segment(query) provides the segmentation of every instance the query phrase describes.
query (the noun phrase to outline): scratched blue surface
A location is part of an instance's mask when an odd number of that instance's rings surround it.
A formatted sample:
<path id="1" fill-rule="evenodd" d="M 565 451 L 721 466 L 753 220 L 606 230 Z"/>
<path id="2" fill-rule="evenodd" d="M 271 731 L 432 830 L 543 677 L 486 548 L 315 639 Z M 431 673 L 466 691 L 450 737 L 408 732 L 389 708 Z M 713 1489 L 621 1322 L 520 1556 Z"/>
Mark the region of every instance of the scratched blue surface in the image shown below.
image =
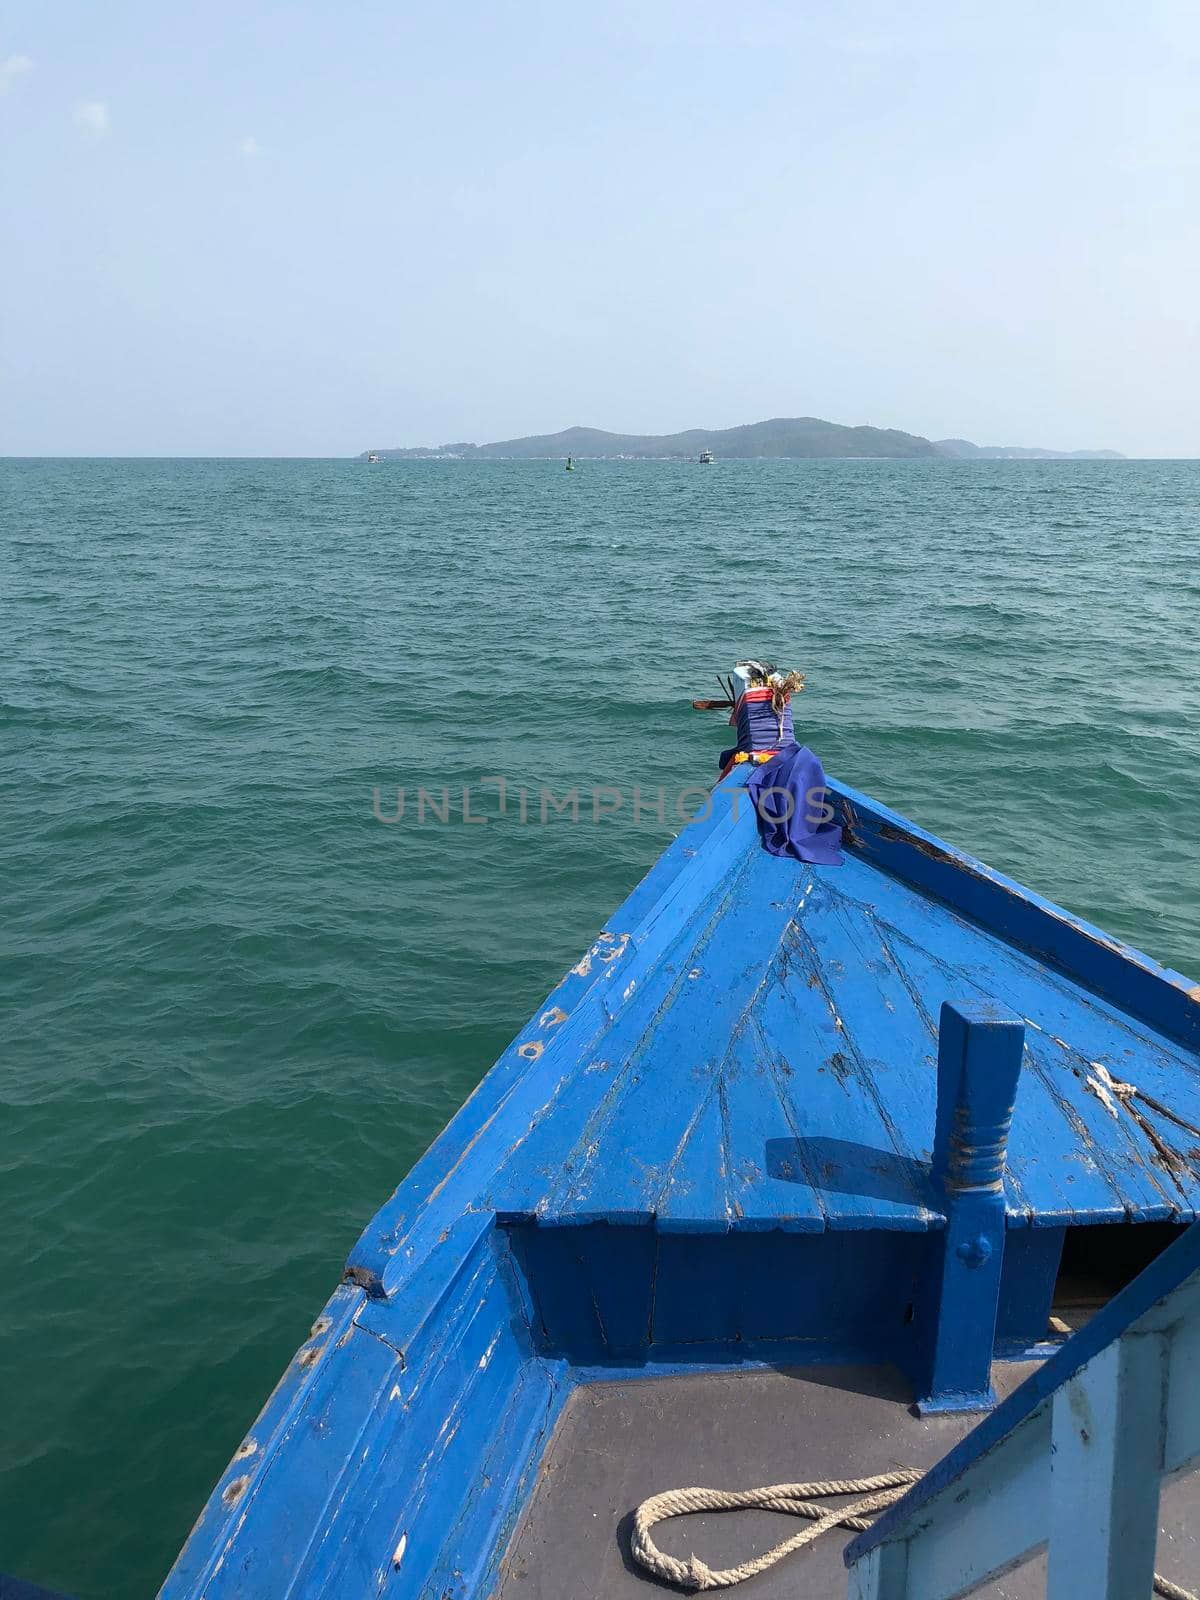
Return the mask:
<path id="1" fill-rule="evenodd" d="M 587 1364 L 776 1357 L 790 1337 L 829 1359 L 849 1353 L 905 1363 L 904 1309 L 931 1234 L 946 1223 L 928 1174 L 935 1119 L 937 1022 L 942 1003 L 990 1001 L 1024 1021 L 1026 1041 L 1004 1187 L 1009 1235 L 998 1334 L 1018 1342 L 1043 1323 L 1058 1253 L 1028 1246 L 1069 1224 L 1194 1218 L 1200 1141 L 1197 990 L 850 791 L 835 791 L 849 847 L 843 867 L 813 867 L 762 852 L 740 774 L 717 790 L 712 814 L 677 838 L 363 1233 L 338 1290 L 214 1492 L 163 1592 L 167 1596 L 486 1596 L 564 1397 Z M 1098 1065 L 1140 1094 L 1106 1106 Z"/>
<path id="2" fill-rule="evenodd" d="M 941 1224 L 927 1187 L 936 1087 L 937 1019 L 942 1001 L 993 1000 L 1025 1019 L 1027 1047 L 1010 1144 L 1006 1192 L 1011 1225 L 1193 1217 L 1198 1185 L 1187 1150 L 1200 1142 L 1200 1073 L 1195 1052 L 1060 971 L 856 855 L 836 870 L 779 860 L 757 849 L 744 821 L 721 841 L 728 870 L 694 900 L 674 944 L 628 996 L 621 1014 L 566 1075 L 546 1074 L 547 1100 L 511 1147 L 485 1194 L 494 1209 L 564 1223 L 651 1213 L 665 1225 L 707 1229 L 746 1226 L 927 1228 Z M 1178 1122 L 1141 1103 L 1141 1121 L 1120 1108 L 1115 1118 L 1092 1088 L 1098 1063 L 1171 1109 Z M 1175 1167 L 1164 1164 L 1163 1144 L 1179 1157 Z"/>

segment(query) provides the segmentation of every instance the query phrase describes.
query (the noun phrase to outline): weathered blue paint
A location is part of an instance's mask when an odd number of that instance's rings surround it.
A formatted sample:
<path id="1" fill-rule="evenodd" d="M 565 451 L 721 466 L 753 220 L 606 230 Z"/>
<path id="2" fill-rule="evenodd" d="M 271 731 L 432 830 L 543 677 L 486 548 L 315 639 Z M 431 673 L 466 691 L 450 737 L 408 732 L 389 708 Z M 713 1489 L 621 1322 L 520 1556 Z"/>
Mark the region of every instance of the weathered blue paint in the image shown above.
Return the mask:
<path id="1" fill-rule="evenodd" d="M 946 1002 L 941 1009 L 932 1179 L 942 1202 L 947 1224 L 936 1242 L 918 1301 L 916 1333 L 921 1346 L 917 1401 L 922 1412 L 988 1409 L 995 1401 L 990 1379 L 1005 1251 L 1005 1211 L 1003 1189 L 1009 1131 L 1024 1052 L 1024 1024 L 982 1001 L 967 1007 Z"/>
<path id="2" fill-rule="evenodd" d="M 952 848 L 898 814 L 846 786 L 832 781 L 829 786 L 838 820 L 853 829 L 855 846 L 862 856 L 932 894 L 1051 965 L 1193 1050 L 1200 1049 L 1200 985 L 1096 928 L 971 857 Z"/>
<path id="3" fill-rule="evenodd" d="M 846 864 L 824 869 L 761 852 L 740 768 L 714 792 L 711 814 L 684 830 L 543 1005 L 360 1237 L 332 1300 L 216 1488 L 162 1592 L 168 1599 L 367 1594 L 483 1600 L 564 1399 L 580 1377 L 771 1361 L 890 1361 L 943 1387 L 972 1382 L 989 1348 L 1014 1354 L 1042 1337 L 1065 1230 L 1083 1223 L 1194 1218 L 1200 1097 L 1193 1001 L 1185 984 L 847 789 L 833 791 L 849 833 Z M 1025 1050 L 1003 1178 L 981 1221 L 969 1193 L 951 1195 L 949 1163 L 933 1167 L 938 1100 L 938 1019 L 947 1001 L 968 1021 L 990 1006 L 1025 1028 Z M 946 1275 L 948 1217 L 951 1255 L 985 1235 L 994 1245 L 978 1292 L 966 1269 Z M 1131 1105 L 1105 1106 L 1096 1065 L 1142 1092 Z M 948 1338 L 928 1340 L 939 1309 Z M 969 1091 L 963 1104 L 994 1122 Z"/>

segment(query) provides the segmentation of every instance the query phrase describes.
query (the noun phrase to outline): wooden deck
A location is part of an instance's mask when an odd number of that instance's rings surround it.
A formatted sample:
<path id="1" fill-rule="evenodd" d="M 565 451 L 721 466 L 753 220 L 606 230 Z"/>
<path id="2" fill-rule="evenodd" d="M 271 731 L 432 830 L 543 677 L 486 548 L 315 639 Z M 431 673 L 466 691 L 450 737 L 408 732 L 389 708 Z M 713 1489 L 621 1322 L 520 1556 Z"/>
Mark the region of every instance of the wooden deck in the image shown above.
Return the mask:
<path id="1" fill-rule="evenodd" d="M 918 1419 L 910 1412 L 906 1384 L 890 1369 L 827 1367 L 591 1384 L 574 1391 L 544 1456 L 537 1487 L 502 1568 L 494 1600 L 654 1600 L 671 1592 L 634 1564 L 628 1550 L 632 1512 L 642 1499 L 669 1488 L 699 1485 L 741 1490 L 772 1482 L 873 1474 L 900 1465 L 930 1467 L 979 1420 L 967 1416 Z M 713 1567 L 735 1565 L 787 1538 L 802 1524 L 768 1512 L 684 1516 L 656 1528 L 655 1539 L 671 1554 L 684 1558 L 694 1552 Z M 847 1593 L 842 1551 L 852 1534 L 840 1529 L 732 1592 L 743 1600 L 836 1600 Z M 1169 1487 L 1163 1497 L 1158 1570 L 1179 1583 L 1194 1587 L 1200 1568 L 1200 1482 L 1190 1477 Z M 1040 1557 L 978 1592 L 982 1600 L 1043 1600 L 1046 1562 Z M 1002 1364 L 995 1367 L 992 1381 L 1003 1396 L 1033 1370 L 1029 1364 Z"/>

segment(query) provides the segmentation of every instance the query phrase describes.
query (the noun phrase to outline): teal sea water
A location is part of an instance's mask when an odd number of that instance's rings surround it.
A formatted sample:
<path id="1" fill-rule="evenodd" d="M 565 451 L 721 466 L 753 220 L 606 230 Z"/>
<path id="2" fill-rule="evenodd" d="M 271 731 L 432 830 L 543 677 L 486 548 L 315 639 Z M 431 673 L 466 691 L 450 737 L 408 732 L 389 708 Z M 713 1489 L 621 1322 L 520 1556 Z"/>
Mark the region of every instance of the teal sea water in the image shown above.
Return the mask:
<path id="1" fill-rule="evenodd" d="M 356 1233 L 672 834 L 674 795 L 712 777 L 723 721 L 688 708 L 740 654 L 766 656 L 810 674 L 796 726 L 833 772 L 1160 959 L 1200 977 L 1197 774 L 1200 770 L 1200 463 L 585 463 L 569 478 L 556 464 L 0 461 L 0 887 L 0 1285 L 0 1567 L 93 1600 L 152 1594 L 229 1455 L 332 1287 Z M 415 819 L 415 790 L 452 787 L 451 822 Z M 540 786 L 584 793 L 582 820 L 538 810 Z M 630 814 L 633 783 L 667 790 L 667 817 Z M 621 791 L 622 809 L 593 823 L 589 795 L 596 784 Z M 504 818 L 484 777 L 502 775 L 513 788 Z M 486 822 L 462 825 L 462 784 Z"/>

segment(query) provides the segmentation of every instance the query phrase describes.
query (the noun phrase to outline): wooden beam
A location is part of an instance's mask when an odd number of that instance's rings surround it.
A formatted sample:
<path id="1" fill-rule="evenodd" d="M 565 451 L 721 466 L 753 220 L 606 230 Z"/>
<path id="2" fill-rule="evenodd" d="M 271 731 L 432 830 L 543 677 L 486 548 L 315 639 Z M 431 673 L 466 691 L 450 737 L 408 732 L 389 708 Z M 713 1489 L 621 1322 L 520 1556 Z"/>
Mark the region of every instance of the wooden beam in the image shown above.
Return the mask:
<path id="1" fill-rule="evenodd" d="M 1164 1336 L 1156 1333 L 1126 1333 L 1105 1349 L 1056 1393 L 1053 1400 L 1047 1600 L 1126 1600 L 1152 1592 L 1164 1433 Z"/>

